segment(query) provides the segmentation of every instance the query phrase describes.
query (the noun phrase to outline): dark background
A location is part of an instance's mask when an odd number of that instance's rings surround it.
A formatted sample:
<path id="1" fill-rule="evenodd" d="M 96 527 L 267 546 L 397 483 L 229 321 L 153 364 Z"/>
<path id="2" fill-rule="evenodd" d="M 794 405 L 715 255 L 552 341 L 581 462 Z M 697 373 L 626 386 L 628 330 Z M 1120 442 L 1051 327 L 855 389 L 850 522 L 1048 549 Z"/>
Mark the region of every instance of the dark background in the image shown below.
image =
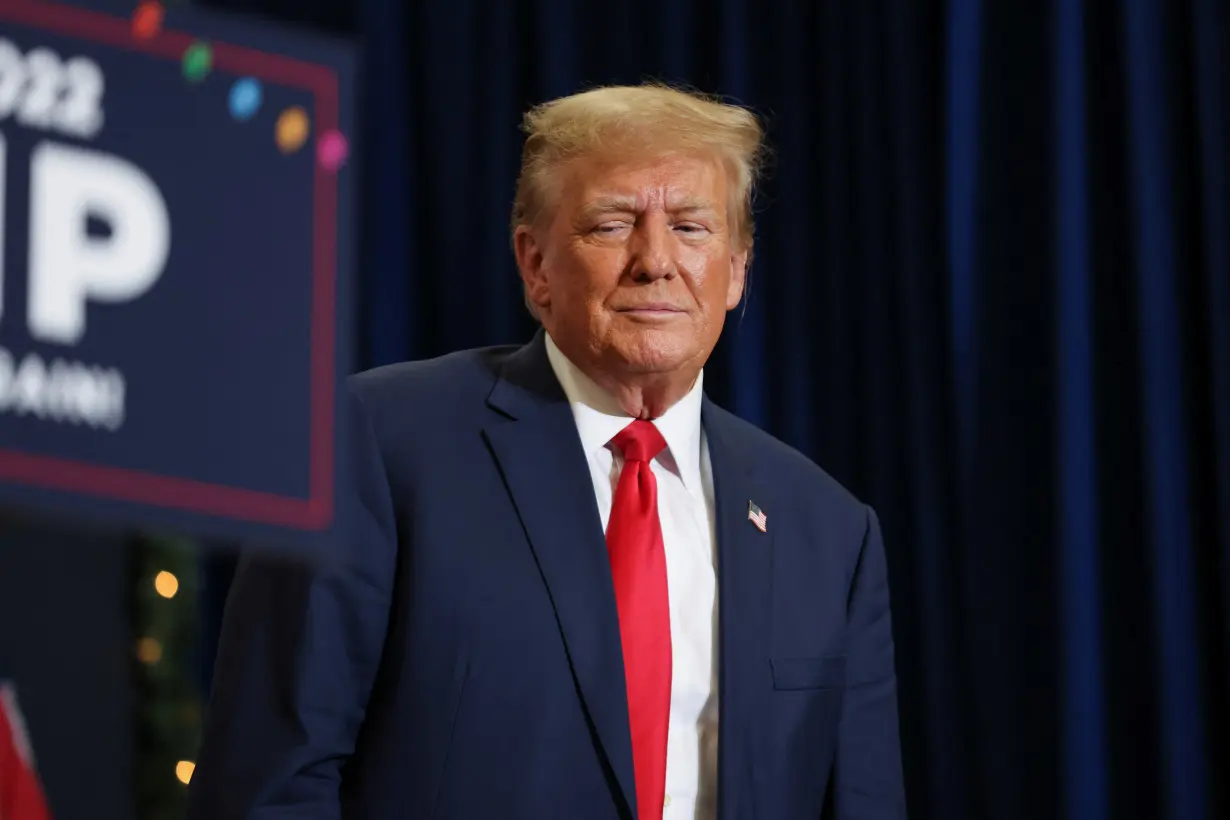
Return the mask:
<path id="1" fill-rule="evenodd" d="M 129 542 L 123 532 L 106 533 L 27 515 L 20 518 L 0 510 L 0 642 L 5 670 L 14 677 L 44 786 L 56 818 L 113 820 L 134 817 L 133 770 L 135 678 L 130 660 L 131 632 Z"/>
<path id="2" fill-rule="evenodd" d="M 360 223 L 363 365 L 527 339 L 531 332 L 508 246 L 507 224 L 520 145 L 516 125 L 525 106 L 595 84 L 656 78 L 686 82 L 750 105 L 765 117 L 777 160 L 761 195 L 751 298 L 732 318 L 705 381 L 714 399 L 809 454 L 880 512 L 889 549 L 910 817 L 926 820 L 1080 818 L 1199 820 L 1230 815 L 1224 774 L 1230 767 L 1230 195 L 1230 12 L 1218 0 L 1057 0 L 1019 5 L 960 0 L 629 2 L 430 0 L 215 0 L 207 4 L 353 37 L 364 47 Z M 207 560 L 202 605 L 203 680 L 230 559 L 223 548 Z M 31 707 L 31 731 L 55 734 L 54 719 Z M 106 612 L 106 589 L 79 599 Z"/>

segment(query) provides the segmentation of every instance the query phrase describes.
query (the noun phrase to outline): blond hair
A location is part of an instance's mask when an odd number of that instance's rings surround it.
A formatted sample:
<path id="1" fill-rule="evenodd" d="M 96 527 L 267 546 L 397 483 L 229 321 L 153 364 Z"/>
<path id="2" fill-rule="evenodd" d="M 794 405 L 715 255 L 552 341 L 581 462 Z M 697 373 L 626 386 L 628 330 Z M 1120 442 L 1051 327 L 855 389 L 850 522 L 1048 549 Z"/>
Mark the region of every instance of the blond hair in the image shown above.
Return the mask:
<path id="1" fill-rule="evenodd" d="M 747 109 L 698 92 L 653 83 L 636 86 L 600 87 L 538 105 L 525 114 L 522 127 L 526 137 L 512 214 L 512 230 L 537 223 L 548 207 L 554 172 L 562 163 L 579 156 L 617 158 L 699 152 L 715 154 L 723 162 L 730 184 L 728 216 L 737 245 L 742 250 L 751 250 L 754 234 L 752 198 L 765 153 L 763 128 L 755 115 Z"/>

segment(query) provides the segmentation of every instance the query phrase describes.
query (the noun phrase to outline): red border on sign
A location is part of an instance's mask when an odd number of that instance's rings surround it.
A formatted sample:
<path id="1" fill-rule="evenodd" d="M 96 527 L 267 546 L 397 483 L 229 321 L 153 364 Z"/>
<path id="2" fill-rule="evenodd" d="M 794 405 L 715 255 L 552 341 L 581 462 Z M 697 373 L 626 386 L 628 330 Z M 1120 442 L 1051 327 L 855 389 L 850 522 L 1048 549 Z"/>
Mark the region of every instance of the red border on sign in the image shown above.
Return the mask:
<path id="1" fill-rule="evenodd" d="M 34 486 L 299 529 L 321 529 L 331 521 L 334 505 L 334 450 L 336 229 L 337 203 L 336 177 L 316 164 L 314 177 L 312 302 L 310 372 L 310 433 L 309 498 L 305 499 L 151 473 L 0 449 L 0 478 Z M 0 19 L 43 29 L 55 33 L 175 60 L 198 38 L 182 32 L 164 31 L 146 40 L 133 37 L 131 20 L 40 0 L 6 0 L 0 7 Z M 308 89 L 314 94 L 314 116 L 317 134 L 338 127 L 339 92 L 337 75 L 330 67 L 210 40 L 215 70 L 258 77 L 270 83 Z"/>

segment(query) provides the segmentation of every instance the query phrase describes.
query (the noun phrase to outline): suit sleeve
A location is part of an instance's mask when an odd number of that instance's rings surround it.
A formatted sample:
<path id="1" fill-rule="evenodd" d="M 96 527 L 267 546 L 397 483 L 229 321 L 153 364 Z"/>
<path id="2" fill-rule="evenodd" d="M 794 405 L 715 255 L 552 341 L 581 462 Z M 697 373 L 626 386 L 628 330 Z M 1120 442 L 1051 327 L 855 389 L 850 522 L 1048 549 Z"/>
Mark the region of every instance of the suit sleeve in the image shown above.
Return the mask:
<path id="1" fill-rule="evenodd" d="M 835 762 L 833 798 L 836 820 L 904 820 L 906 813 L 900 751 L 894 658 L 886 561 L 878 519 L 870 508 L 866 509 L 867 524 L 851 588 L 848 611 L 847 675 Z"/>
<path id="2" fill-rule="evenodd" d="M 237 571 L 225 611 L 201 751 L 190 787 L 187 820 L 333 820 L 341 816 L 340 791 L 342 767 L 353 751 L 380 662 L 390 610 L 396 558 L 396 532 L 388 482 L 374 434 L 352 386 L 349 401 L 353 473 L 349 486 L 339 489 L 339 504 L 353 504 L 353 529 L 326 549 L 322 560 L 306 564 L 256 555 L 246 556 Z"/>

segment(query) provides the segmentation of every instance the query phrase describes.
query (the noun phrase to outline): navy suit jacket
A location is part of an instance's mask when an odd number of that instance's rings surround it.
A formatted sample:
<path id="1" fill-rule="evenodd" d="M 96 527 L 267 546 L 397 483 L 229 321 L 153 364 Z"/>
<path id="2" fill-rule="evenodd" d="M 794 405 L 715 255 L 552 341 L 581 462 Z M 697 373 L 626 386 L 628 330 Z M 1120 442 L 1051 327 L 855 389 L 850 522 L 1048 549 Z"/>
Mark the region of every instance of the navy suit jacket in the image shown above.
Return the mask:
<path id="1" fill-rule="evenodd" d="M 312 567 L 252 557 L 241 563 L 228 601 L 201 753 L 190 789 L 189 820 L 395 820 L 611 820 L 635 817 L 633 766 L 615 596 L 600 518 L 574 418 L 548 361 L 541 332 L 530 345 L 476 350 L 368 371 L 349 380 L 355 432 L 353 491 L 363 511 L 360 525 L 330 560 Z M 719 675 L 719 816 L 725 820 L 892 820 L 905 817 L 885 558 L 876 516 L 807 458 L 705 399 L 702 412 L 715 480 Z M 767 515 L 767 533 L 748 520 L 749 500 Z"/>

